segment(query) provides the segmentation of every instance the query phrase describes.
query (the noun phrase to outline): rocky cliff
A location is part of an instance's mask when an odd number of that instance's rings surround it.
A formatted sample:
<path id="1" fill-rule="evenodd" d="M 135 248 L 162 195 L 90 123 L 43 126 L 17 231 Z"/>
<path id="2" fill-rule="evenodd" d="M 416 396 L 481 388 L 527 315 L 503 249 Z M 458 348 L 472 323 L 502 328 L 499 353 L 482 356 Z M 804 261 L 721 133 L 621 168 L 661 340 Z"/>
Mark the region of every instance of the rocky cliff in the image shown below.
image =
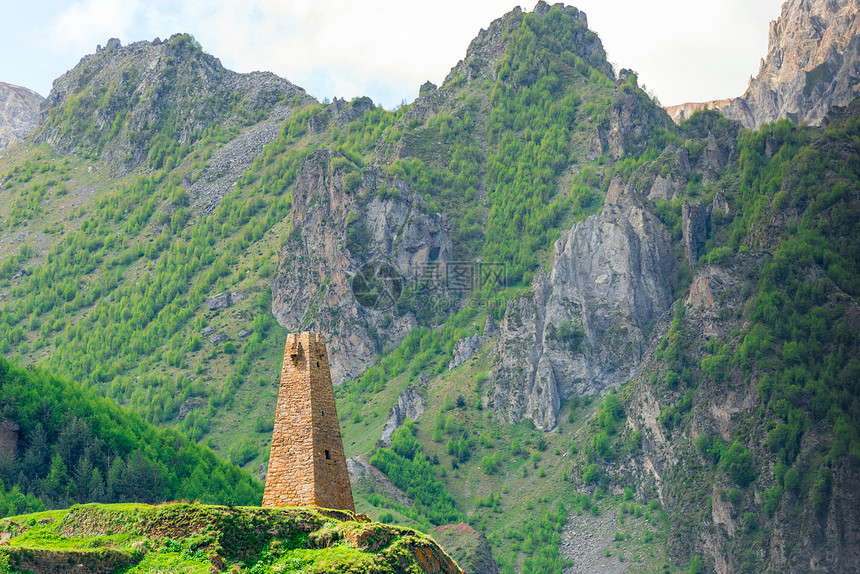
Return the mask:
<path id="1" fill-rule="evenodd" d="M 360 172 L 336 152 L 319 151 L 303 159 L 293 191 L 292 233 L 280 253 L 277 277 L 272 282 L 273 296 L 272 311 L 280 323 L 290 331 L 314 329 L 327 333 L 333 382 L 339 384 L 362 372 L 378 353 L 402 341 L 411 329 L 417 325 L 415 300 L 408 297 L 422 281 L 451 262 L 452 246 L 444 216 L 431 212 L 425 200 L 413 192 L 405 182 L 377 168 L 368 168 Z"/>
<path id="2" fill-rule="evenodd" d="M 636 376 L 650 324 L 671 306 L 673 298 L 672 276 L 676 264 L 666 229 L 637 194 L 613 181 L 603 212 L 575 225 L 555 243 L 548 273 L 540 272 L 533 281 L 531 294 L 511 301 L 505 312 L 496 349 L 497 359 L 492 372 L 492 402 L 512 423 L 530 417 L 538 428 L 550 429 L 555 427 L 561 400 L 576 395 L 595 394 L 610 386 L 625 382 Z"/>
<path id="3" fill-rule="evenodd" d="M 6 83 L 0 81 L 0 151 L 22 139 L 34 128 L 38 125 L 40 105 L 45 98 L 26 88 Z"/>
<path id="4" fill-rule="evenodd" d="M 717 109 L 730 118 L 738 120 L 747 128 L 754 128 L 764 123 L 783 118 L 818 126 L 833 106 L 845 106 L 860 94 L 860 4 L 855 0 L 787 0 L 783 6 L 780 17 L 770 25 L 768 51 L 755 78 L 751 78 L 747 91 L 740 97 L 730 100 L 721 100 L 698 104 L 683 104 L 666 109 L 677 122 L 699 109 L 706 107 Z"/>

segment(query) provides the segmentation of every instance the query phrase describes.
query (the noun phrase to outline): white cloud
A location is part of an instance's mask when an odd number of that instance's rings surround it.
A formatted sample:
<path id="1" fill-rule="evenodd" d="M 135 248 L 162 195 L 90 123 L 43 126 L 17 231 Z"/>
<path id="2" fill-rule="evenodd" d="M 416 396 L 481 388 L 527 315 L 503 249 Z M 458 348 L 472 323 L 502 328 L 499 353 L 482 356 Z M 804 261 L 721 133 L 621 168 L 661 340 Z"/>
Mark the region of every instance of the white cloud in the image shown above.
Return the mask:
<path id="1" fill-rule="evenodd" d="M 134 16 L 139 7 L 139 0 L 126 0 L 119 2 L 112 0 L 85 0 L 73 4 L 58 14 L 49 24 L 47 34 L 51 47 L 58 53 L 72 52 L 81 56 L 92 52 L 96 44 L 101 43 L 112 37 L 126 38 L 129 31 L 134 23 Z"/>
<path id="2" fill-rule="evenodd" d="M 313 90 L 307 81 L 317 82 L 334 92 L 316 94 L 322 96 L 352 96 L 364 94 L 370 86 L 382 84 L 401 87 L 404 92 L 417 92 L 418 85 L 429 79 L 439 82 L 464 54 L 469 41 L 492 20 L 486 14 L 501 15 L 513 7 L 509 0 L 485 0 L 464 4 L 451 0 L 441 0 L 432 4 L 383 0 L 370 0 L 363 2 L 341 2 L 334 0 L 280 2 L 273 0 L 223 0 L 217 11 L 202 16 L 204 22 L 194 34 L 208 52 L 221 56 L 240 72 L 261 69 L 271 70 Z"/>
<path id="3" fill-rule="evenodd" d="M 181 0 L 82 0 L 61 11 L 49 25 L 48 35 L 54 51 L 79 58 L 111 37 L 120 37 L 124 42 L 168 36 L 178 32 L 191 32 L 208 52 L 220 58 L 227 67 L 238 71 L 267 70 L 290 79 L 317 97 L 369 95 L 389 107 L 417 95 L 418 86 L 428 79 L 438 84 L 465 54 L 469 43 L 481 29 L 516 6 L 517 0 L 439 0 L 432 2 L 413 0 Z M 588 14 L 590 27 L 600 35 L 611 61 L 640 72 L 640 80 L 666 103 L 736 96 L 744 91 L 749 75 L 755 73 L 766 48 L 768 20 L 777 17 L 781 0 L 726 0 L 706 3 L 681 0 L 659 0 L 647 3 L 636 0 L 578 0 L 574 3 Z M 531 0 L 523 9 L 533 9 Z"/>
<path id="4" fill-rule="evenodd" d="M 746 88 L 749 75 L 757 73 L 759 60 L 766 53 L 769 20 L 777 18 L 782 0 L 723 0 L 719 2 L 690 2 L 686 0 L 663 0 L 656 2 L 582 0 L 576 3 L 589 15 L 589 26 L 600 35 L 611 61 L 639 72 L 640 81 L 656 92 L 664 104 L 671 104 L 739 96 Z"/>

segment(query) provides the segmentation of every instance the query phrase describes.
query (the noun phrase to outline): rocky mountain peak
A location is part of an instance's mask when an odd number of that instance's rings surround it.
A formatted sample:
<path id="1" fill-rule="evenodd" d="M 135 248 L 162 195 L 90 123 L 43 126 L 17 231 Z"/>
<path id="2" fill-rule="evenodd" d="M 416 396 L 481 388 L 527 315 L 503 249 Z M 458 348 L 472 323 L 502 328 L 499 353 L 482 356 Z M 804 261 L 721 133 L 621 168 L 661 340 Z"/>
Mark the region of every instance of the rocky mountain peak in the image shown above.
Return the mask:
<path id="1" fill-rule="evenodd" d="M 496 80 L 496 65 L 504 58 L 511 34 L 521 26 L 529 15 L 538 18 L 554 18 L 572 26 L 564 27 L 565 35 L 558 38 L 559 43 L 553 43 L 555 51 L 569 50 L 609 77 L 613 77 L 612 67 L 606 59 L 606 55 L 599 37 L 588 29 L 587 15 L 574 7 L 557 3 L 552 5 L 540 0 L 531 13 L 526 13 L 518 6 L 500 18 L 493 21 L 487 29 L 482 29 L 470 44 L 465 57 L 451 71 L 443 83 L 448 84 L 456 79 L 465 77 L 469 81 L 479 75 L 488 75 Z"/>
<path id="2" fill-rule="evenodd" d="M 303 90 L 286 80 L 268 72 L 241 74 L 225 69 L 217 58 L 206 53 L 189 34 L 177 34 L 166 40 L 142 41 L 123 46 L 116 38 L 82 59 L 78 65 L 55 81 L 51 92 L 42 107 L 42 126 L 36 140 L 49 143 L 62 153 L 78 150 L 97 153 L 113 167 L 125 170 L 145 160 L 154 143 L 160 139 L 181 144 L 192 143 L 211 125 L 244 127 L 248 118 L 265 118 L 281 109 L 281 117 L 294 104 L 314 101 Z"/>
<path id="3" fill-rule="evenodd" d="M 38 125 L 39 113 L 39 108 L 44 98 L 35 92 L 23 87 L 6 83 L 0 81 L 0 151 L 26 136 L 32 129 Z"/>
<path id="4" fill-rule="evenodd" d="M 751 79 L 747 91 L 738 98 L 701 103 L 688 103 L 666 108 L 675 121 L 680 121 L 699 109 L 717 109 L 728 117 L 740 121 L 746 128 L 755 128 L 763 123 L 785 118 L 814 125 L 820 124 L 832 106 L 845 106 L 860 94 L 860 33 L 860 3 L 856 0 L 788 0 L 783 4 L 780 18 L 770 23 L 768 52 L 756 77 Z"/>
<path id="5" fill-rule="evenodd" d="M 768 54 L 761 67 L 757 80 L 776 90 L 779 84 L 790 81 L 799 74 L 809 72 L 835 55 L 845 52 L 854 36 L 860 31 L 860 4 L 856 0 L 789 0 L 783 5 L 779 19 L 770 23 Z"/>

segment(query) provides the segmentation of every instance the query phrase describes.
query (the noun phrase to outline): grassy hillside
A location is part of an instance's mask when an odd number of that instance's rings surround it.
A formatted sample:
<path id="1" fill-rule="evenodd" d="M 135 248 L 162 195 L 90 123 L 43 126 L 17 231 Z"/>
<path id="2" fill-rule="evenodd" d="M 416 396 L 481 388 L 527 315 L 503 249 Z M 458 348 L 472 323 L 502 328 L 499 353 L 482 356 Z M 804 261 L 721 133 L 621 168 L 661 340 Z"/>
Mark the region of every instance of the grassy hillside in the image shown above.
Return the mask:
<path id="1" fill-rule="evenodd" d="M 267 573 L 272 572 L 364 572 L 381 574 L 400 572 L 433 572 L 449 574 L 460 572 L 456 565 L 432 540 L 412 530 L 357 520 L 353 514 L 330 510 L 303 508 L 270 509 L 179 504 L 152 506 L 139 504 L 107 505 L 89 504 L 63 510 L 16 516 L 0 521 L 0 530 L 10 535 L 9 543 L 0 549 L 0 572 L 44 571 L 74 563 L 96 572 L 133 572 L 138 573 L 171 572 L 207 573 L 213 571 Z"/>

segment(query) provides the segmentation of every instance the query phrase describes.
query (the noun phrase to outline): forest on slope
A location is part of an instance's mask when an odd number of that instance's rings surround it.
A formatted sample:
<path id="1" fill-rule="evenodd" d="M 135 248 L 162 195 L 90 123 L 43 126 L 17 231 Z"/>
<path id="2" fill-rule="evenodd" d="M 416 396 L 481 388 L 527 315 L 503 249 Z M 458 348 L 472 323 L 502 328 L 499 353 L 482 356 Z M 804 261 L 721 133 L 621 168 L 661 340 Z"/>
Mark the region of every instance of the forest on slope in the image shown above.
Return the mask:
<path id="1" fill-rule="evenodd" d="M 37 511 L 47 508 L 64 508 L 77 503 L 130 501 L 151 503 L 175 499 L 198 500 L 210 503 L 259 504 L 263 489 L 249 474 L 221 461 L 208 449 L 198 446 L 181 433 L 156 427 L 89 390 L 38 369 L 23 369 L 0 357 L 0 416 L 7 423 L 13 423 L 20 435 L 27 438 L 20 452 L 0 450 L 0 511 L 5 516 Z"/>

